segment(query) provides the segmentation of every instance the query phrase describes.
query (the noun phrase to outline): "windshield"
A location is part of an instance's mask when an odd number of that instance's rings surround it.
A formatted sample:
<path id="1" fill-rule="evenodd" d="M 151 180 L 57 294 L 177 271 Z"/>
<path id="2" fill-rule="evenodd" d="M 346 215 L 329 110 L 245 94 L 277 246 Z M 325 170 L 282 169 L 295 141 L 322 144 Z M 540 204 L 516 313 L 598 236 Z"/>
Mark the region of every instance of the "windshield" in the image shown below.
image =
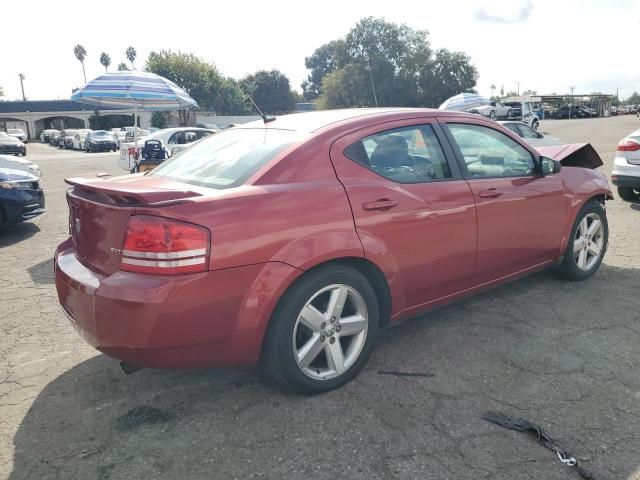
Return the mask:
<path id="1" fill-rule="evenodd" d="M 80 133 L 76 130 L 65 130 L 65 136 L 73 136 L 78 133 Z"/>
<path id="2" fill-rule="evenodd" d="M 286 148 L 306 138 L 309 134 L 285 130 L 265 129 L 233 129 L 211 136 L 182 151 L 169 161 L 162 164 L 151 173 L 152 176 L 167 177 L 181 182 L 213 188 L 230 188 L 240 185 L 260 168 Z"/>
<path id="3" fill-rule="evenodd" d="M 92 138 L 93 137 L 111 137 L 111 136 L 108 132 L 104 131 L 95 131 L 90 134 Z"/>

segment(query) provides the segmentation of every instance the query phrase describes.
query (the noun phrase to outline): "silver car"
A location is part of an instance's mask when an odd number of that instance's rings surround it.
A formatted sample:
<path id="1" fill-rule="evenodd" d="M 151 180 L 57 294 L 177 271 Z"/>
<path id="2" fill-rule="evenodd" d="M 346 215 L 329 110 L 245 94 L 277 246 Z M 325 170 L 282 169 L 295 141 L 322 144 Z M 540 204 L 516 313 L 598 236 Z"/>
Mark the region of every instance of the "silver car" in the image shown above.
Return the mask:
<path id="1" fill-rule="evenodd" d="M 566 143 L 555 137 L 546 135 L 541 132 L 535 130 L 525 123 L 520 121 L 500 121 L 499 123 L 522 138 L 529 144 L 534 147 L 553 146 L 562 145 Z"/>

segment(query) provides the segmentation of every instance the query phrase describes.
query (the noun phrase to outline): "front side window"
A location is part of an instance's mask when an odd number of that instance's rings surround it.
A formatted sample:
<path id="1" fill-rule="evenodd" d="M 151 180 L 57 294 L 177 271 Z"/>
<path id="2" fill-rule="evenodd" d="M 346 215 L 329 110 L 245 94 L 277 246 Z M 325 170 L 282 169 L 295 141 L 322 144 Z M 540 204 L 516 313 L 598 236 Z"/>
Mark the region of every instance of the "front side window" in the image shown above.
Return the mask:
<path id="1" fill-rule="evenodd" d="M 451 172 L 442 148 L 431 125 L 419 125 L 389 130 L 366 137 L 348 146 L 344 152 L 345 156 L 384 177 L 399 183 L 420 183 L 451 178 Z"/>
<path id="2" fill-rule="evenodd" d="M 286 130 L 266 129 L 239 129 L 225 131 L 209 137 L 176 155 L 153 170 L 149 176 L 166 177 L 181 182 L 218 189 L 234 187 L 240 185 L 278 154 L 287 148 L 306 139 L 310 134 Z"/>
<path id="3" fill-rule="evenodd" d="M 448 124 L 448 128 L 461 152 L 466 168 L 468 177 L 508 177 L 530 175 L 535 172 L 535 165 L 531 153 L 518 143 L 506 135 L 496 130 L 484 126 L 469 124 L 453 124 Z"/>

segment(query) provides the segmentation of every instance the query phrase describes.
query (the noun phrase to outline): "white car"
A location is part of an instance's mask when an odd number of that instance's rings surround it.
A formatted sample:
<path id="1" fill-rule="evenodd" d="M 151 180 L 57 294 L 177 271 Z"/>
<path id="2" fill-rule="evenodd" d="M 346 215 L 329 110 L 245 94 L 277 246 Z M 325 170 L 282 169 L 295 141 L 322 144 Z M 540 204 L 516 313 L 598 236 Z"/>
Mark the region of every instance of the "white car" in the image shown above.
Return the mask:
<path id="1" fill-rule="evenodd" d="M 31 174 L 39 178 L 42 176 L 40 167 L 36 164 L 30 161 L 23 158 L 19 158 L 11 156 L 5 155 L 0 155 L 0 168 L 8 168 L 23 171 Z"/>
<path id="2" fill-rule="evenodd" d="M 28 143 L 28 137 L 26 133 L 21 129 L 8 129 L 7 132 L 8 135 L 17 138 L 24 143 Z"/>
<path id="3" fill-rule="evenodd" d="M 136 157 L 138 157 L 147 140 L 157 140 L 161 141 L 167 153 L 167 156 L 172 156 L 174 147 L 186 145 L 215 133 L 217 130 L 193 127 L 181 127 L 179 128 L 172 128 L 162 129 L 152 133 L 136 142 L 135 149 L 133 142 L 120 144 L 120 154 L 118 164 L 124 170 L 131 171 L 136 165 Z"/>
<path id="4" fill-rule="evenodd" d="M 499 102 L 492 102 L 488 105 L 486 105 L 472 108 L 467 111 L 470 113 L 474 113 L 479 114 L 492 119 L 503 118 L 511 119 L 513 115 L 512 108 Z"/>
<path id="5" fill-rule="evenodd" d="M 542 134 L 544 133 L 535 130 L 525 123 L 520 121 L 500 121 L 499 123 L 522 138 L 529 144 L 534 147 L 554 146 L 566 144 L 556 137 Z"/>
<path id="6" fill-rule="evenodd" d="M 51 138 L 52 137 L 54 133 L 58 133 L 60 132 L 56 129 L 46 129 L 41 132 L 40 136 L 40 140 L 44 143 L 49 143 Z"/>
<path id="7" fill-rule="evenodd" d="M 85 150 L 86 146 L 86 141 L 87 135 L 93 130 L 87 129 L 82 129 L 77 131 L 77 133 L 73 137 L 72 144 L 74 150 Z"/>
<path id="8" fill-rule="evenodd" d="M 617 148 L 612 171 L 611 178 L 612 183 L 617 187 L 618 194 L 622 200 L 633 202 L 640 202 L 640 129 L 633 132 L 619 142 Z"/>

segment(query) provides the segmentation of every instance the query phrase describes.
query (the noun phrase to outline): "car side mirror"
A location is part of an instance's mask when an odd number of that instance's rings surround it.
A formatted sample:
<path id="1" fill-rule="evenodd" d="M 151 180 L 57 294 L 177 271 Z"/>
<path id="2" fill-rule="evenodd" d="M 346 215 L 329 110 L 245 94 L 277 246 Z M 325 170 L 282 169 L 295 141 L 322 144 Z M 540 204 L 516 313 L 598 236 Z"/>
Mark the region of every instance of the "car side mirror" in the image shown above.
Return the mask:
<path id="1" fill-rule="evenodd" d="M 541 132 L 537 132 L 537 138 L 544 138 L 544 134 Z"/>
<path id="2" fill-rule="evenodd" d="M 540 162 L 541 170 L 543 175 L 547 175 L 554 174 L 560 172 L 562 166 L 560 162 L 556 160 L 547 157 L 541 156 L 539 160 Z"/>

